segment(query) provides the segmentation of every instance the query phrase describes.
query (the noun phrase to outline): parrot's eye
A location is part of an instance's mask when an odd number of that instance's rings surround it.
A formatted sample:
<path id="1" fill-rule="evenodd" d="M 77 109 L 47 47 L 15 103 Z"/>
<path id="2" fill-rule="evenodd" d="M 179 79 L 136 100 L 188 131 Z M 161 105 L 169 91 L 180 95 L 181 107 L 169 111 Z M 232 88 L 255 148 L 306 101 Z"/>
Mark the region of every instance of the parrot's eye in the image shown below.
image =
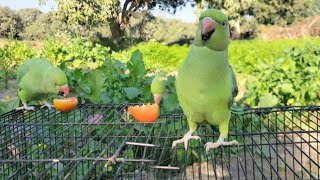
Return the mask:
<path id="1" fill-rule="evenodd" d="M 222 22 L 222 26 L 225 26 L 227 24 L 224 22 Z"/>

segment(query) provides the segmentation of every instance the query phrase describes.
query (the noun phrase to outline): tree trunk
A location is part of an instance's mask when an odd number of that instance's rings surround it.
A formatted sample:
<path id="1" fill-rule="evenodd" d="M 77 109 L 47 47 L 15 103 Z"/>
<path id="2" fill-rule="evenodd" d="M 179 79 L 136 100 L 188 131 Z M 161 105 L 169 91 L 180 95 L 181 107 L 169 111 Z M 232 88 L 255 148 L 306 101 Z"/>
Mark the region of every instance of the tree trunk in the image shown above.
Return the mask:
<path id="1" fill-rule="evenodd" d="M 111 18 L 113 19 L 110 19 L 109 23 L 110 29 L 112 36 L 112 40 L 116 40 L 116 41 L 124 35 L 124 30 L 121 29 L 121 25 L 115 18 Z"/>

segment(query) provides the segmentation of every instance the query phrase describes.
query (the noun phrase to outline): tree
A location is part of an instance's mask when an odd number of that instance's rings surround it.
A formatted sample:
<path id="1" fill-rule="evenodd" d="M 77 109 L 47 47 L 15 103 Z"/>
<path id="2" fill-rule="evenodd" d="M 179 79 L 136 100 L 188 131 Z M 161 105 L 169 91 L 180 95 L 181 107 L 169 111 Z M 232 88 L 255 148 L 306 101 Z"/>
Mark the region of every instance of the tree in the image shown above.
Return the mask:
<path id="1" fill-rule="evenodd" d="M 282 25 L 282 26 L 290 24 L 295 20 L 301 19 L 308 16 L 308 9 L 311 9 L 315 2 L 320 0 L 256 0 L 256 1 L 253 8 L 253 12 L 255 17 L 259 23 L 263 24 Z"/>
<path id="2" fill-rule="evenodd" d="M 112 34 L 112 38 L 117 39 L 122 36 L 123 36 L 129 24 L 129 21 L 132 16 L 135 17 L 145 16 L 150 9 L 157 7 L 162 10 L 166 10 L 170 12 L 174 13 L 177 7 L 185 5 L 187 3 L 183 0 L 124 0 L 122 4 L 119 0 L 56 0 L 58 3 L 58 10 L 57 14 L 59 18 L 65 22 L 70 25 L 77 25 L 85 26 L 89 28 L 99 25 L 103 23 L 108 23 Z M 40 0 L 41 3 L 46 0 Z"/>
<path id="3" fill-rule="evenodd" d="M 24 26 L 25 27 L 29 26 L 36 21 L 37 17 L 42 14 L 42 12 L 36 8 L 25 8 L 27 9 L 22 9 L 18 11 L 18 14 L 20 17 Z"/>
<path id="4" fill-rule="evenodd" d="M 0 7 L 0 36 L 8 38 L 8 37 L 13 38 L 17 38 L 20 32 L 22 32 L 23 28 L 22 21 L 21 23 L 21 18 L 18 16 L 16 12 L 7 7 Z"/>
<path id="5" fill-rule="evenodd" d="M 67 28 L 65 24 L 56 18 L 55 14 L 56 13 L 51 11 L 47 13 L 40 14 L 38 18 L 35 19 L 37 20 L 30 25 L 26 27 L 25 31 L 23 34 L 24 38 L 33 40 L 38 39 L 44 39 L 51 35 L 54 35 L 60 31 L 64 31 L 68 29 Z"/>

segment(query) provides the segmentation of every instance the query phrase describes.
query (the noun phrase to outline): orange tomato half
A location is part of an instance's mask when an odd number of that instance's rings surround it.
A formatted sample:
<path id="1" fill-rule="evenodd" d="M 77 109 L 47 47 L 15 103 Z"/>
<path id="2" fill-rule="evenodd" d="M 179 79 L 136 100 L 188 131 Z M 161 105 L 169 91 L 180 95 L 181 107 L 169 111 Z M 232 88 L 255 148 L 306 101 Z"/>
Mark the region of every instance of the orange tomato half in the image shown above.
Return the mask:
<path id="1" fill-rule="evenodd" d="M 70 98 L 58 99 L 54 99 L 53 102 L 54 107 L 58 110 L 64 112 L 69 112 L 73 110 L 77 105 L 78 103 L 78 99 L 75 97 L 68 97 Z"/>
<path id="2" fill-rule="evenodd" d="M 159 115 L 159 107 L 157 103 L 153 104 L 147 103 L 149 104 L 138 106 L 140 105 L 130 106 L 128 109 L 130 113 L 137 121 L 142 122 L 152 122 L 156 121 Z"/>

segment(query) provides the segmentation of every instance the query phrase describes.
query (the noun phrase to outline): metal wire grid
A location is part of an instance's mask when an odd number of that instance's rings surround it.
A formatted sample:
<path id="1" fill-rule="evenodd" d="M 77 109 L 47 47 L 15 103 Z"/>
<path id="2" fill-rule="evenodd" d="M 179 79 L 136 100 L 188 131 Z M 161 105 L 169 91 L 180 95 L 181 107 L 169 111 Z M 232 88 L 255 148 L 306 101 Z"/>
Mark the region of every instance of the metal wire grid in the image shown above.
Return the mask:
<path id="1" fill-rule="evenodd" d="M 0 179 L 96 179 L 320 179 L 320 135 L 320 107 L 293 107 L 250 109 L 240 116 L 233 115 L 230 124 L 229 140 L 234 139 L 240 142 L 240 147 L 221 147 L 211 151 L 207 155 L 203 147 L 207 141 L 216 141 L 219 135 L 215 127 L 201 126 L 197 131 L 203 141 L 190 140 L 188 152 L 184 150 L 182 145 L 175 149 L 171 149 L 172 141 L 182 137 L 188 130 L 185 117 L 181 114 L 162 115 L 156 123 L 141 124 L 126 117 L 127 104 L 117 105 L 82 105 L 72 112 L 65 114 L 53 110 L 37 109 L 33 112 L 24 113 L 12 111 L 0 116 Z M 98 122 L 93 123 L 88 120 L 96 113 L 104 117 Z"/>

